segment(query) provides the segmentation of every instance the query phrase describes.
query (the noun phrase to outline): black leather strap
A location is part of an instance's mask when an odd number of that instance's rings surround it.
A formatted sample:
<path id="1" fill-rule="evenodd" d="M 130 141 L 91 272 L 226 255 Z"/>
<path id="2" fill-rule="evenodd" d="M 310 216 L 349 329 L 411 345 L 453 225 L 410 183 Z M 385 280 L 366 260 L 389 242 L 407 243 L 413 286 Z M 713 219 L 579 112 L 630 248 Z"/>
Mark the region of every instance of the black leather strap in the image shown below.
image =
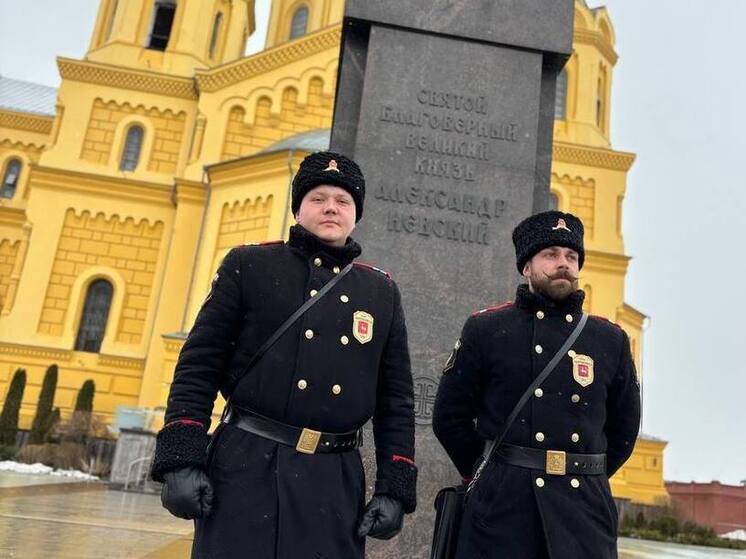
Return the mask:
<path id="1" fill-rule="evenodd" d="M 223 422 L 259 436 L 291 447 L 297 447 L 305 429 L 292 426 L 261 415 L 249 410 L 232 406 Z M 354 450 L 362 446 L 363 439 L 362 428 L 354 431 L 343 433 L 332 433 L 322 432 L 318 433 L 318 439 L 314 441 L 315 447 L 314 451 L 308 453 L 340 453 Z"/>
<path id="2" fill-rule="evenodd" d="M 288 329 L 293 324 L 314 305 L 326 295 L 353 267 L 353 263 L 349 263 L 331 280 L 320 289 L 317 294 L 309 299 L 290 316 L 285 321 L 265 342 L 255 353 L 233 383 L 233 387 L 235 387 L 272 346 Z M 225 418 L 226 412 L 229 408 L 230 402 L 230 396 L 224 408 L 221 420 Z"/>
<path id="3" fill-rule="evenodd" d="M 471 491 L 485 466 L 491 459 L 496 449 L 499 447 L 507 433 L 523 407 L 534 392 L 536 388 L 542 384 L 577 339 L 587 323 L 588 315 L 584 312 L 576 326 L 564 343 L 523 394 L 509 415 L 500 434 L 489 447 L 486 455 L 469 484 L 467 491 Z"/>
<path id="4" fill-rule="evenodd" d="M 354 264 L 350 263 L 341 270 L 335 277 L 322 287 L 317 294 L 309 299 L 290 316 L 257 351 L 252 357 L 243 370 L 239 379 L 249 372 L 253 366 L 257 363 L 266 352 L 287 330 L 296 321 L 329 292 L 351 269 Z"/>
<path id="5" fill-rule="evenodd" d="M 512 465 L 530 469 L 546 471 L 547 459 L 547 451 L 540 449 L 507 444 L 501 444 L 496 453 L 496 460 Z M 600 475 L 606 473 L 606 454 L 589 454 L 565 453 L 565 474 L 590 475 Z"/>

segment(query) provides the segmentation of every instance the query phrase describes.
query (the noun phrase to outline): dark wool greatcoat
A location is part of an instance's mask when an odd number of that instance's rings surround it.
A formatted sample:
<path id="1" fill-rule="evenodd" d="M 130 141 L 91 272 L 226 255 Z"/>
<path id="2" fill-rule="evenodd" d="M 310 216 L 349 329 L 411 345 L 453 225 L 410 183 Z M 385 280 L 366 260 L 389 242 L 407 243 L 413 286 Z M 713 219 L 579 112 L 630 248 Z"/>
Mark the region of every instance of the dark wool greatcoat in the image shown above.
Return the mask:
<path id="1" fill-rule="evenodd" d="M 360 253 L 358 244 L 349 239 L 345 247 L 330 247 L 298 225 L 292 227 L 289 242 L 234 248 L 226 256 L 214 278 L 212 288 L 180 353 L 166 411 L 166 425 L 158 437 L 153 477 L 159 481 L 167 471 L 190 465 L 205 466 L 215 490 L 215 504 L 211 516 L 197 521 L 193 557 L 203 559 L 363 559 L 365 542 L 354 533 L 364 507 L 365 481 L 359 451 L 309 455 L 228 425 L 218 426 L 206 461 L 207 430 L 215 398 L 220 389 L 235 405 L 294 426 L 335 433 L 355 430 L 372 418 L 377 460 L 376 492 L 401 500 L 407 513 L 415 508 L 415 491 L 413 391 L 406 331 L 399 291 L 387 274 L 369 266 L 356 264 L 340 282 L 288 330 L 247 375 L 237 381 L 249 359 L 282 323 Z M 361 310 L 373 318 L 371 340 L 353 330 L 354 315 Z"/>
<path id="2" fill-rule="evenodd" d="M 459 542 L 458 559 L 603 559 L 616 558 L 617 511 L 610 492 L 608 478 L 622 466 L 633 450 L 640 422 L 640 392 L 628 338 L 622 329 L 602 318 L 590 317 L 580 337 L 524 407 L 505 438 L 505 443 L 541 449 L 581 453 L 607 453 L 606 475 L 548 475 L 544 472 L 505 464 L 495 459 L 485 468 L 467 501 Z M 436 435 L 463 477 L 470 478 L 484 451 L 485 442 L 498 436 L 508 415 L 530 384 L 561 347 L 581 316 L 584 293 L 580 290 L 559 305 L 530 292 L 526 286 L 519 286 L 515 303 L 478 312 L 466 321 L 458 344 L 444 371 L 435 404 L 433 425 Z M 572 355 L 589 356 L 593 361 L 592 383 L 583 386 L 574 378 Z"/>

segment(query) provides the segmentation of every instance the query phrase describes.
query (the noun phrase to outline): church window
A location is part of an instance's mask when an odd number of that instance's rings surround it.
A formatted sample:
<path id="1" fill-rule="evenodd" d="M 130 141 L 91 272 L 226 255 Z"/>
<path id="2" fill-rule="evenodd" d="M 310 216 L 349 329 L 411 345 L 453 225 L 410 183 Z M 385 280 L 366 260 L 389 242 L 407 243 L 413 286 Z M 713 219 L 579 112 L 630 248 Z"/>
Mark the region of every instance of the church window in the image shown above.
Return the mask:
<path id="1" fill-rule="evenodd" d="M 291 40 L 305 35 L 307 30 L 308 16 L 309 15 L 307 7 L 299 7 L 294 13 L 292 19 L 290 33 L 290 38 Z"/>
<path id="2" fill-rule="evenodd" d="M 211 38 L 209 48 L 209 58 L 212 59 L 214 58 L 219 36 L 223 18 L 222 11 L 216 14 L 214 21 Z"/>
<path id="3" fill-rule="evenodd" d="M 568 89 L 568 78 L 567 71 L 563 69 L 557 77 L 556 87 L 555 108 L 555 120 L 564 120 L 566 116 L 567 93 Z"/>
<path id="4" fill-rule="evenodd" d="M 21 169 L 21 162 L 17 159 L 13 159 L 7 164 L 3 178 L 2 186 L 0 192 L 0 198 L 11 198 L 14 196 L 19 180 Z"/>
<path id="5" fill-rule="evenodd" d="M 606 71 L 603 65 L 600 69 L 600 76 L 597 83 L 596 108 L 596 125 L 603 131 L 605 131 L 606 115 L 606 91 L 607 87 Z"/>
<path id="6" fill-rule="evenodd" d="M 112 284 L 106 280 L 101 279 L 93 282 L 89 287 L 87 292 L 74 350 L 78 351 L 99 353 L 105 331 L 112 300 L 113 290 Z"/>
<path id="7" fill-rule="evenodd" d="M 173 0 L 155 0 L 153 22 L 148 44 L 148 48 L 162 51 L 166 50 L 172 29 L 174 17 L 176 9 L 176 2 Z"/>
<path id="8" fill-rule="evenodd" d="M 134 171 L 138 165 L 144 134 L 142 127 L 136 125 L 131 127 L 130 127 L 127 133 L 124 147 L 120 163 L 120 170 L 125 171 Z"/>

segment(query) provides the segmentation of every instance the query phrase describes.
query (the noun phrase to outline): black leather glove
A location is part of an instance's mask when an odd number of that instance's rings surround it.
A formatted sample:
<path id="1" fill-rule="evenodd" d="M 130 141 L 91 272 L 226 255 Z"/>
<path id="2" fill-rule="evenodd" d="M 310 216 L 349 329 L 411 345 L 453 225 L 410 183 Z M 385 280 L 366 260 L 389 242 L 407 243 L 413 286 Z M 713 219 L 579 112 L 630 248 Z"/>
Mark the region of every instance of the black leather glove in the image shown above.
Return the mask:
<path id="1" fill-rule="evenodd" d="M 165 482 L 162 488 L 161 497 L 162 505 L 174 516 L 184 519 L 193 519 L 207 517 L 211 512 L 213 500 L 213 489 L 209 479 L 206 474 L 201 468 L 191 466 L 164 473 L 163 477 Z"/>
<path id="2" fill-rule="evenodd" d="M 378 539 L 387 540 L 393 538 L 401 531 L 404 517 L 404 512 L 402 504 L 397 500 L 385 495 L 374 495 L 366 507 L 358 528 L 358 536 L 361 537 L 369 536 Z"/>

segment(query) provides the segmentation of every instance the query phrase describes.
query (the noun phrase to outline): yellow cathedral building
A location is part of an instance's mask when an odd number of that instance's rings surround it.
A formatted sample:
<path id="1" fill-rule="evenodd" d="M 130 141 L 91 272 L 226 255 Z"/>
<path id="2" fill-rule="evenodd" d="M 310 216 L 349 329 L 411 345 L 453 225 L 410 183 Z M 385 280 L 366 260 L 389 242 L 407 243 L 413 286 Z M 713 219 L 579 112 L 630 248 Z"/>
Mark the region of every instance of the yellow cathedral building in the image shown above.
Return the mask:
<path id="1" fill-rule="evenodd" d="M 25 367 L 29 378 L 21 411 L 21 426 L 30 426 L 45 369 L 54 362 L 60 367 L 55 403 L 64 413 L 71 411 L 78 388 L 89 378 L 96 382 L 95 412 L 111 423 L 118 406 L 163 409 L 177 356 L 223 255 L 234 245 L 284 238 L 292 219 L 289 196 L 292 177 L 306 153 L 327 148 L 332 119 L 344 0 L 272 0 L 265 50 L 244 57 L 247 39 L 255 30 L 254 0 L 101 0 L 88 51 L 82 59 L 57 58 L 62 85 L 56 89 L 0 76 L 0 396 L 4 399 L 14 370 Z M 551 187 L 553 205 L 582 217 L 586 226 L 587 258 L 582 277 L 588 311 L 619 323 L 628 332 L 639 371 L 645 315 L 624 302 L 624 283 L 628 265 L 621 225 L 627 174 L 636 156 L 610 148 L 611 83 L 617 57 L 613 27 L 605 8 L 590 9 L 584 0 L 575 0 L 574 51 L 558 82 Z M 666 503 L 662 464 L 665 442 L 642 435 L 631 459 L 612 481 L 614 494 L 645 505 Z"/>

